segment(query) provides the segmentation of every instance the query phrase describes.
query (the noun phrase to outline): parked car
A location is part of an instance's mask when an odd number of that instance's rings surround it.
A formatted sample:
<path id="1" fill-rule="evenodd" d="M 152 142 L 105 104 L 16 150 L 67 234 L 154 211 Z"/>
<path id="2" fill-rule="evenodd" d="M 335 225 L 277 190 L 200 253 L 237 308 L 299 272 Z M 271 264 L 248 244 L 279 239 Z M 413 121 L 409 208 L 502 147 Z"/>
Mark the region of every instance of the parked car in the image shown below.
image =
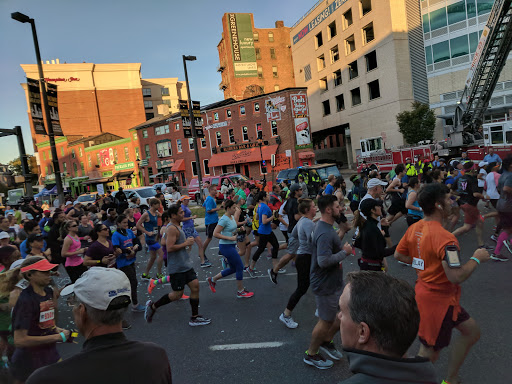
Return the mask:
<path id="1" fill-rule="evenodd" d="M 298 182 L 298 176 L 301 170 L 306 170 L 310 174 L 313 169 L 316 170 L 321 180 L 327 180 L 328 176 L 332 174 L 337 177 L 340 177 L 341 175 L 337 166 L 334 162 L 329 164 L 320 164 L 309 166 L 300 167 L 292 168 L 280 171 L 277 177 L 277 182 L 281 183 L 284 179 L 290 183 Z"/>
<path id="2" fill-rule="evenodd" d="M 78 195 L 77 201 L 81 203 L 83 205 L 88 206 L 92 204 L 96 201 L 98 194 L 97 192 L 93 192 L 91 193 L 83 194 L 79 196 Z"/>
<path id="3" fill-rule="evenodd" d="M 140 206 L 142 213 L 149 208 L 149 200 L 154 197 L 155 197 L 156 193 L 155 189 L 151 186 L 144 187 L 125 189 L 123 190 L 129 200 L 134 197 L 140 198 Z M 170 195 L 164 194 L 166 200 L 170 200 Z M 115 197 L 118 191 L 113 191 L 111 196 Z"/>
<path id="4" fill-rule="evenodd" d="M 220 192 L 222 184 L 226 181 L 229 187 L 234 188 L 236 183 L 240 178 L 252 184 L 256 182 L 249 179 L 244 175 L 237 173 L 227 173 L 217 176 L 211 176 L 203 177 L 202 179 L 203 185 L 207 180 L 212 185 L 216 185 L 218 192 L 217 196 L 218 200 L 223 200 L 224 198 L 223 194 Z M 199 194 L 198 185 L 199 187 L 198 179 L 192 179 L 188 186 L 188 194 L 193 200 L 198 201 Z"/>

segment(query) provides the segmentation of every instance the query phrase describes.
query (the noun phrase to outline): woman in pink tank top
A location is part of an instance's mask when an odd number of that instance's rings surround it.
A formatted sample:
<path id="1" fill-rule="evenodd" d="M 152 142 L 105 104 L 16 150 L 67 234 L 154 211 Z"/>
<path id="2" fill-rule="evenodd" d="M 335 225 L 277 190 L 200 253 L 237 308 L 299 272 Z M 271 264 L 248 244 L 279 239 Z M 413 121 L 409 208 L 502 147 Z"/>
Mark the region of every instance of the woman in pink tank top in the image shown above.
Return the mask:
<path id="1" fill-rule="evenodd" d="M 81 243 L 77 234 L 78 230 L 78 223 L 74 220 L 66 220 L 61 227 L 61 237 L 63 240 L 63 246 L 60 254 L 65 258 L 65 268 L 70 278 L 73 284 L 87 269 L 83 264 L 83 255 L 86 249 L 81 247 Z"/>

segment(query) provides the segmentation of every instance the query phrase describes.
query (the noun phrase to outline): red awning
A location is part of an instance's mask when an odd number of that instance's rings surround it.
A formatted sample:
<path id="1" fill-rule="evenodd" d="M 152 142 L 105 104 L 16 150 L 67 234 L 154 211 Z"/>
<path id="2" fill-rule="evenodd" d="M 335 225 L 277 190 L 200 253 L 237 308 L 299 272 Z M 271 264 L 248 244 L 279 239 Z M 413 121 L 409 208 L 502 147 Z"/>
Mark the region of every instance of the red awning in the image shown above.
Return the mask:
<path id="1" fill-rule="evenodd" d="M 171 168 L 171 171 L 174 172 L 185 171 L 185 164 L 183 159 L 178 159 Z"/>
<path id="2" fill-rule="evenodd" d="M 254 162 L 258 162 L 262 160 L 270 160 L 272 154 L 276 153 L 278 145 L 262 146 L 261 149 L 261 154 L 259 147 L 235 151 L 230 151 L 218 154 L 213 155 L 208 163 L 209 167 L 223 166 L 225 165 L 247 163 Z"/>
<path id="3" fill-rule="evenodd" d="M 301 159 L 305 159 L 314 158 L 315 156 L 314 152 L 310 151 L 304 151 L 302 152 L 298 152 L 298 157 Z"/>

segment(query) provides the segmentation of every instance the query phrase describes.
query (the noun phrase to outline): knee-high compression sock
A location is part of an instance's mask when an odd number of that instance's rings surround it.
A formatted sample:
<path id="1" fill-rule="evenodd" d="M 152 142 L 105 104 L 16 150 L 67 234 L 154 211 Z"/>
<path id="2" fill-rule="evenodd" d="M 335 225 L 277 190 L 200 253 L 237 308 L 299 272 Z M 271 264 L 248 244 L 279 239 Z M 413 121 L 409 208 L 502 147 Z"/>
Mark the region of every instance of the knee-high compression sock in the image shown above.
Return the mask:
<path id="1" fill-rule="evenodd" d="M 170 276 L 166 276 L 164 277 L 159 279 L 153 280 L 153 284 L 156 285 L 169 283 L 170 281 Z"/>
<path id="2" fill-rule="evenodd" d="M 192 310 L 192 317 L 196 317 L 198 316 L 199 298 L 195 299 L 191 298 L 189 300 Z"/>
<path id="3" fill-rule="evenodd" d="M 170 299 L 168 294 L 166 294 L 159 299 L 159 300 L 154 303 L 155 308 L 161 307 L 162 306 L 171 303 L 171 299 Z"/>

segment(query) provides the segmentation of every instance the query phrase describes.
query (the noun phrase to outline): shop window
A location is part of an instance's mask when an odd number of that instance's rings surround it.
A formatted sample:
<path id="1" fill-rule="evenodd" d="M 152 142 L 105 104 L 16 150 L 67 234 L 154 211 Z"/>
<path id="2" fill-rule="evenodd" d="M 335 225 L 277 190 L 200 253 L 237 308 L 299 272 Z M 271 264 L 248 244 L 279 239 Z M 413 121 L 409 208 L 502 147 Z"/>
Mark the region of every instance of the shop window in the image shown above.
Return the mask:
<path id="1" fill-rule="evenodd" d="M 222 132 L 218 131 L 217 130 L 216 135 L 217 146 L 221 146 L 222 144 L 221 133 Z"/>
<path id="2" fill-rule="evenodd" d="M 205 175 L 209 175 L 210 174 L 209 165 L 209 161 L 208 159 L 204 159 L 203 161 L 204 169 L 204 173 Z"/>
<path id="3" fill-rule="evenodd" d="M 327 78 L 325 77 L 319 80 L 319 85 L 321 92 L 324 92 L 328 90 L 328 85 Z"/>
<path id="4" fill-rule="evenodd" d="M 333 72 L 333 77 L 334 85 L 335 87 L 340 85 L 342 84 L 341 69 L 337 70 L 338 71 Z"/>
<path id="5" fill-rule="evenodd" d="M 447 8 L 443 7 L 439 9 L 431 12 L 430 15 L 430 22 L 431 30 L 434 30 L 448 26 L 447 25 L 447 18 L 446 9 Z"/>
<path id="6" fill-rule="evenodd" d="M 164 96 L 169 96 L 169 88 L 161 88 L 161 95 Z"/>
<path id="7" fill-rule="evenodd" d="M 151 145 L 147 144 L 145 146 L 145 155 L 146 159 L 150 158 L 151 156 L 150 150 L 150 146 Z"/>
<path id="8" fill-rule="evenodd" d="M 277 126 L 277 121 L 273 120 L 271 122 L 271 132 L 272 136 L 276 136 L 278 135 Z"/>
<path id="9" fill-rule="evenodd" d="M 334 21 L 328 25 L 328 38 L 331 39 L 337 35 L 336 22 Z"/>
<path id="10" fill-rule="evenodd" d="M 339 60 L 339 52 L 338 45 L 336 45 L 330 50 L 331 62 L 332 63 L 334 63 Z"/>
<path id="11" fill-rule="evenodd" d="M 315 37 L 315 45 L 317 49 L 322 46 L 323 46 L 323 41 L 322 32 L 319 32 Z"/>
<path id="12" fill-rule="evenodd" d="M 255 113 L 259 113 L 260 111 L 260 107 L 258 102 L 254 103 L 254 111 Z"/>
<path id="13" fill-rule="evenodd" d="M 145 109 L 152 109 L 153 107 L 153 102 L 150 100 L 146 100 L 145 99 L 144 104 Z"/>
<path id="14" fill-rule="evenodd" d="M 326 56 L 322 55 L 317 58 L 317 63 L 318 71 L 320 71 L 324 69 L 326 65 L 325 61 L 325 57 Z"/>
<path id="15" fill-rule="evenodd" d="M 274 33 L 272 32 L 268 32 L 268 41 L 270 42 L 274 42 Z"/>
<path id="16" fill-rule="evenodd" d="M 246 113 L 245 106 L 244 107 L 243 105 L 239 107 L 240 114 L 241 116 L 245 116 Z"/>
<path id="17" fill-rule="evenodd" d="M 372 100 L 380 97 L 380 92 L 379 81 L 377 80 L 375 80 L 367 84 L 368 85 L 369 99 Z"/>
<path id="18" fill-rule="evenodd" d="M 182 143 L 181 139 L 177 139 L 176 141 L 177 147 L 177 151 L 178 153 L 182 153 Z"/>
<path id="19" fill-rule="evenodd" d="M 355 51 L 356 48 L 354 35 L 352 35 L 345 39 L 346 56 L 347 55 L 348 55 Z"/>
<path id="20" fill-rule="evenodd" d="M 142 137 L 144 138 L 148 138 L 148 133 L 147 129 L 144 129 L 142 132 Z"/>
<path id="21" fill-rule="evenodd" d="M 449 24 L 453 24 L 462 21 L 466 19 L 466 13 L 465 2 L 464 0 L 457 3 L 451 4 L 447 6 L 448 25 Z"/>
<path id="22" fill-rule="evenodd" d="M 234 129 L 229 129 L 228 131 L 229 139 L 229 143 L 231 144 L 235 144 L 235 142 Z"/>
<path id="23" fill-rule="evenodd" d="M 350 8 L 349 10 L 344 13 L 342 17 L 342 20 L 343 30 L 347 29 L 347 28 L 353 24 L 352 11 Z"/>
<path id="24" fill-rule="evenodd" d="M 198 175 L 197 170 L 197 165 L 195 161 L 192 161 L 191 164 L 192 172 L 193 176 L 197 176 Z"/>
<path id="25" fill-rule="evenodd" d="M 371 0 L 360 0 L 360 7 L 361 17 L 362 17 L 371 12 L 372 8 Z"/>
<path id="26" fill-rule="evenodd" d="M 374 40 L 374 33 L 373 22 L 363 27 L 362 31 L 363 33 L 363 41 L 365 45 Z"/>
<path id="27" fill-rule="evenodd" d="M 243 126 L 242 129 L 242 133 L 243 141 L 249 141 L 248 131 L 248 127 L 247 126 Z"/>
<path id="28" fill-rule="evenodd" d="M 377 62 L 377 58 L 376 51 L 373 51 L 365 55 L 366 67 L 367 72 L 368 72 L 377 68 L 378 67 Z"/>
<path id="29" fill-rule="evenodd" d="M 468 35 L 464 35 L 459 37 L 458 37 L 451 39 L 450 38 L 451 54 L 451 58 L 455 58 L 461 56 L 470 54 L 469 53 Z"/>
<path id="30" fill-rule="evenodd" d="M 189 138 L 188 141 L 189 146 L 189 150 L 194 150 L 194 138 Z"/>
<path id="31" fill-rule="evenodd" d="M 205 138 L 203 137 L 204 138 L 200 138 L 201 144 L 201 148 L 205 148 L 207 147 L 207 143 Z"/>
<path id="32" fill-rule="evenodd" d="M 434 63 L 443 62 L 441 61 L 449 60 L 450 58 L 450 52 L 449 41 L 443 41 L 432 46 L 433 56 Z"/>
<path id="33" fill-rule="evenodd" d="M 351 90 L 352 104 L 352 106 L 355 106 L 361 104 L 361 95 L 359 87 Z"/>
<path id="34" fill-rule="evenodd" d="M 357 60 L 352 62 L 348 64 L 349 72 L 349 79 L 353 79 L 358 77 L 358 67 Z"/>
<path id="35" fill-rule="evenodd" d="M 255 48 L 256 59 L 259 60 L 261 60 L 261 53 L 260 48 Z"/>
<path id="36" fill-rule="evenodd" d="M 323 112 L 323 116 L 327 116 L 330 115 L 331 111 L 330 110 L 330 105 L 329 100 L 326 100 L 322 102 Z"/>
<path id="37" fill-rule="evenodd" d="M 143 95 L 143 97 L 151 97 L 151 89 L 149 88 L 144 88 L 142 89 Z"/>
<path id="38" fill-rule="evenodd" d="M 345 109 L 344 96 L 345 95 L 341 94 L 336 96 L 336 102 L 337 112 L 343 111 Z"/>
<path id="39" fill-rule="evenodd" d="M 275 48 L 270 48 L 270 55 L 271 59 L 276 59 L 276 55 Z"/>
<path id="40" fill-rule="evenodd" d="M 124 147 L 125 161 L 129 161 L 130 157 L 129 155 L 129 151 L 127 147 Z"/>

